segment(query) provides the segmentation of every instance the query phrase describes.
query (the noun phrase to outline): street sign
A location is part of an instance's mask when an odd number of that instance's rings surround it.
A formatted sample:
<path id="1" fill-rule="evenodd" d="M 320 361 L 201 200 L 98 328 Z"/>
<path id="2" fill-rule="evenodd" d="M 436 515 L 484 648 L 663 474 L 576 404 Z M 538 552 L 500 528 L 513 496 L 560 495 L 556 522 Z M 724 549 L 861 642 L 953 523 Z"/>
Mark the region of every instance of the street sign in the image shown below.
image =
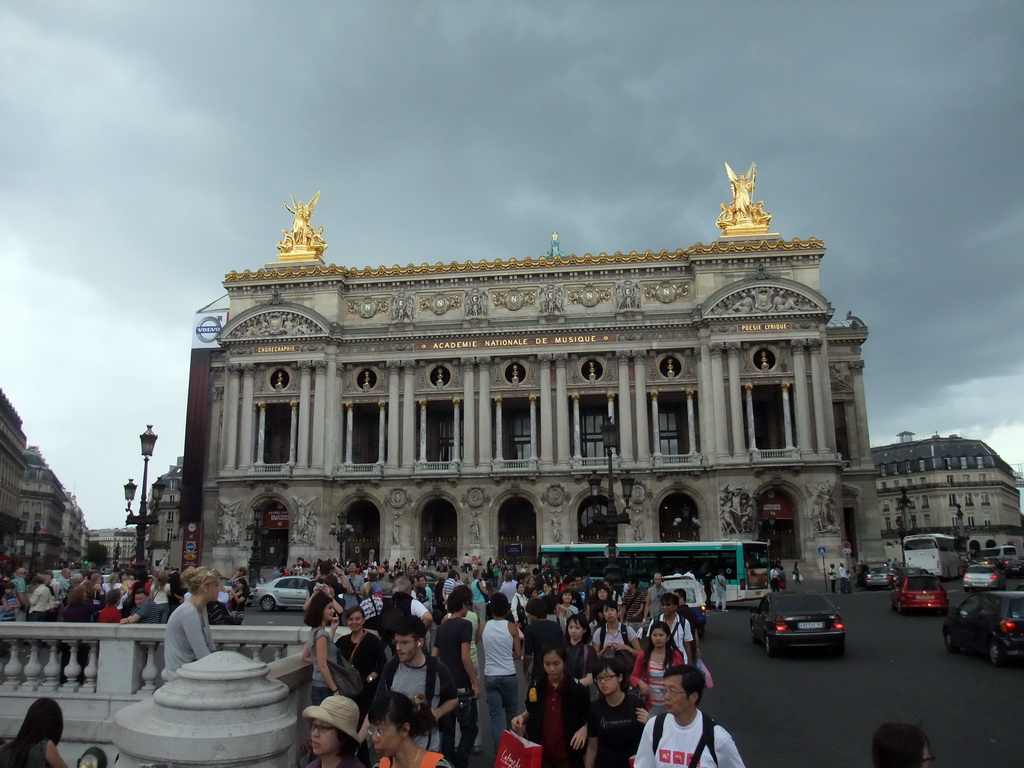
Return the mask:
<path id="1" fill-rule="evenodd" d="M 852 549 L 852 543 L 848 541 L 843 541 L 842 544 L 843 551 Z"/>
<path id="2" fill-rule="evenodd" d="M 185 551 L 191 553 L 196 551 L 197 545 L 195 541 L 188 541 L 185 546 Z"/>
<path id="3" fill-rule="evenodd" d="M 818 547 L 817 550 L 818 554 L 823 556 L 827 554 L 827 549 L 824 547 Z"/>
<path id="4" fill-rule="evenodd" d="M 852 548 L 844 546 L 842 550 L 843 554 L 848 554 L 846 555 L 852 554 Z"/>

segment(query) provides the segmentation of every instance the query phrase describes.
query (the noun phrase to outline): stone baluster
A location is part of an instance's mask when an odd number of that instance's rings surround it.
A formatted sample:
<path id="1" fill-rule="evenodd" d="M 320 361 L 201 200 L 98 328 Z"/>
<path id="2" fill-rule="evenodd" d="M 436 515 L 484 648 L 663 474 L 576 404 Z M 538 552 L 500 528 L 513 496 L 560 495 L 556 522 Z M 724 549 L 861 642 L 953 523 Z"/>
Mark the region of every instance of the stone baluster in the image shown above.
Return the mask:
<path id="1" fill-rule="evenodd" d="M 159 674 L 155 659 L 157 646 L 157 642 L 140 642 L 145 654 L 145 662 L 142 671 L 142 678 L 143 684 L 140 691 L 152 691 L 156 690 L 156 686 L 155 682 Z"/>
<path id="2" fill-rule="evenodd" d="M 42 681 L 38 690 L 49 692 L 57 691 L 60 686 L 59 680 L 61 668 L 60 640 L 50 640 L 42 642 L 49 647 L 48 658 L 42 672 Z"/>
<path id="3" fill-rule="evenodd" d="M 88 649 L 88 657 L 86 666 L 84 670 L 85 681 L 79 690 L 94 693 L 97 687 L 98 665 L 98 657 L 99 645 L 98 641 L 86 640 L 85 643 Z"/>
<path id="4" fill-rule="evenodd" d="M 83 645 L 82 641 L 75 640 L 69 641 L 70 651 L 69 663 L 64 671 L 66 677 L 66 681 L 61 688 L 62 691 L 69 692 L 74 692 L 78 690 L 80 685 L 78 678 L 83 670 L 78 658 L 79 652 Z"/>
<path id="5" fill-rule="evenodd" d="M 20 659 L 21 643 L 17 641 L 10 641 L 10 657 L 4 668 L 5 679 L 3 683 L 3 688 L 7 690 L 13 690 L 18 688 L 21 683 L 21 676 L 24 669 Z"/>
<path id="6" fill-rule="evenodd" d="M 25 679 L 22 687 L 26 690 L 35 691 L 39 688 L 41 681 L 40 677 L 43 666 L 39 657 L 39 653 L 41 641 L 32 639 L 28 641 L 30 652 L 29 660 L 24 669 L 24 673 Z"/>

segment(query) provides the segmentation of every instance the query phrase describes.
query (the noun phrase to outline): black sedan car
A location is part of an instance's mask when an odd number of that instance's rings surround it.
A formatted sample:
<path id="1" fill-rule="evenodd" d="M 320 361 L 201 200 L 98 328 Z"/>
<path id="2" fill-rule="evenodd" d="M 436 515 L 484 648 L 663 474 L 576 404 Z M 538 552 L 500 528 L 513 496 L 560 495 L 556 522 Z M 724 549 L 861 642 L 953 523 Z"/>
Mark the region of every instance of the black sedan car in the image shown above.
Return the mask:
<path id="1" fill-rule="evenodd" d="M 1024 592 L 995 591 L 990 593 L 970 596 L 951 612 L 944 622 L 942 632 L 946 649 L 954 654 L 962 648 L 986 654 L 995 666 L 1002 666 L 1011 658 L 1024 658 Z"/>
<path id="2" fill-rule="evenodd" d="M 752 643 L 763 644 L 768 656 L 777 656 L 782 649 L 801 647 L 830 647 L 837 656 L 845 653 L 845 630 L 842 618 L 834 604 L 823 594 L 780 594 L 776 593 L 764 597 L 756 609 L 751 610 L 750 627 Z"/>

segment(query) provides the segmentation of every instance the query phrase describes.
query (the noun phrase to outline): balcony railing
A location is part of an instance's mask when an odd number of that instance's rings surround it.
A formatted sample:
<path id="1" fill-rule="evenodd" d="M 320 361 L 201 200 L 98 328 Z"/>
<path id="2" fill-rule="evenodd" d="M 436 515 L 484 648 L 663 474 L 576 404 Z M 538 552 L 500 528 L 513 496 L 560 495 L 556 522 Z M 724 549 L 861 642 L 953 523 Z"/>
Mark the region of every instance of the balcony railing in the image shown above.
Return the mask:
<path id="1" fill-rule="evenodd" d="M 249 466 L 248 471 L 249 474 L 271 475 L 292 475 L 292 466 L 287 463 L 275 463 L 271 464 L 257 463 Z"/>
<path id="2" fill-rule="evenodd" d="M 787 462 L 800 460 L 801 453 L 799 448 L 784 448 L 782 449 L 762 449 L 751 451 L 751 457 L 753 462 L 757 463 L 780 462 Z"/>
<path id="3" fill-rule="evenodd" d="M 492 462 L 492 470 L 498 472 L 537 472 L 539 464 L 539 459 L 494 459 Z"/>
<path id="4" fill-rule="evenodd" d="M 350 475 L 375 476 L 382 476 L 384 472 L 384 466 L 379 463 L 347 463 L 341 465 L 340 469 L 343 474 Z"/>
<path id="5" fill-rule="evenodd" d="M 653 465 L 656 467 L 682 467 L 701 466 L 703 457 L 701 453 L 691 453 L 689 454 L 682 454 L 672 455 L 658 454 L 653 457 Z"/>
<path id="6" fill-rule="evenodd" d="M 572 458 L 572 469 L 596 469 L 607 468 L 608 461 L 607 457 L 577 457 Z M 616 470 L 620 468 L 620 457 L 616 453 L 612 458 L 613 466 Z"/>
<path id="7" fill-rule="evenodd" d="M 414 474 L 458 474 L 460 469 L 461 463 L 457 461 L 427 461 L 425 462 L 417 462 L 414 466 Z"/>

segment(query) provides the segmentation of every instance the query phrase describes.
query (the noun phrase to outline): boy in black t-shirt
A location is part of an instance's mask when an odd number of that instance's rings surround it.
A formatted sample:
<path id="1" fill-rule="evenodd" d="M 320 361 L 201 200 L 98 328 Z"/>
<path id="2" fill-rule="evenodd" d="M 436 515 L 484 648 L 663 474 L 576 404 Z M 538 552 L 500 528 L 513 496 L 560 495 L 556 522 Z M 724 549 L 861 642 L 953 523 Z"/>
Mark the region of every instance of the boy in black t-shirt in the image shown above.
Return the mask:
<path id="1" fill-rule="evenodd" d="M 478 714 L 476 701 L 480 696 L 480 687 L 476 668 L 472 663 L 470 647 L 473 641 L 473 626 L 465 617 L 471 605 L 464 590 L 454 590 L 447 600 L 448 617 L 443 620 L 438 629 L 432 655 L 439 658 L 451 672 L 457 688 L 459 701 L 455 716 L 446 718 L 441 725 L 442 752 L 455 768 L 468 768 L 469 759 L 478 729 Z M 457 722 L 461 733 L 458 744 L 455 744 Z"/>

